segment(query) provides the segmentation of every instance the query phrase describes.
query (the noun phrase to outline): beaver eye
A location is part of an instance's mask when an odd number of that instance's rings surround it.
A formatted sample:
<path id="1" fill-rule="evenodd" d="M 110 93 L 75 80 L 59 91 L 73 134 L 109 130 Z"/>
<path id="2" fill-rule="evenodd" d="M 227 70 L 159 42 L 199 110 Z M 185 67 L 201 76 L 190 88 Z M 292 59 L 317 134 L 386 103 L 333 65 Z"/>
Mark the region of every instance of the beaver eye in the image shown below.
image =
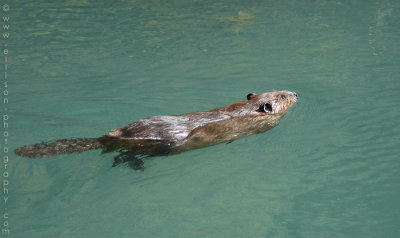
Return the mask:
<path id="1" fill-rule="evenodd" d="M 272 112 L 272 107 L 270 103 L 265 103 L 267 104 L 260 105 L 259 109 L 256 111 L 261 112 L 268 113 Z"/>
<path id="2" fill-rule="evenodd" d="M 282 100 L 285 100 L 286 98 L 286 96 L 284 95 L 282 95 L 280 96 Z"/>

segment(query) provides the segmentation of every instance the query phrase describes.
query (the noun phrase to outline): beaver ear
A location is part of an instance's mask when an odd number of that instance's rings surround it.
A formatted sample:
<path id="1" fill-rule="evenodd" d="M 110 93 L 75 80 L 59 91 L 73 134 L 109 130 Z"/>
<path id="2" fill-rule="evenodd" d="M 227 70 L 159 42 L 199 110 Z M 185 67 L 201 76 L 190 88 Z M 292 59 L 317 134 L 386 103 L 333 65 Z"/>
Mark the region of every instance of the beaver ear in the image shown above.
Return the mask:
<path id="1" fill-rule="evenodd" d="M 259 109 L 256 111 L 261 112 L 268 113 L 272 112 L 272 107 L 270 103 L 268 103 L 260 105 Z"/>
<path id="2" fill-rule="evenodd" d="M 255 97 L 257 95 L 254 93 L 249 93 L 247 96 L 247 100 L 249 100 Z"/>

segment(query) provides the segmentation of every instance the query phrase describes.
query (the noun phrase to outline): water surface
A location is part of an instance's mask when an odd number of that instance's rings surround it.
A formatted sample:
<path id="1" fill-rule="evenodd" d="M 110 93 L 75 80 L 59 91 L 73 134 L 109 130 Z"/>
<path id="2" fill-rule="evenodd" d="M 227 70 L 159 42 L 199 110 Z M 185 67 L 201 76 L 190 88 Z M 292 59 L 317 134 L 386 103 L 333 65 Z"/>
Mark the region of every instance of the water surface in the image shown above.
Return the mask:
<path id="1" fill-rule="evenodd" d="M 134 0 L 116 1 L 92 1 L 36 2 L 20 0 L 10 3 L 11 38 L 6 42 L 10 50 L 8 75 L 9 81 L 10 148 L 52 139 L 99 136 L 110 130 L 147 116 L 174 114 L 210 109 L 244 99 L 249 92 L 259 93 L 273 89 L 297 91 L 300 102 L 290 110 L 279 126 L 266 133 L 243 138 L 233 142 L 171 156 L 146 159 L 144 172 L 134 171 L 125 166 L 111 167 L 114 155 L 93 151 L 39 160 L 11 157 L 9 165 L 10 178 L 8 210 L 12 237 L 321 237 L 397 237 L 399 233 L 400 201 L 400 128 L 399 124 L 400 86 L 400 3 L 394 0 L 380 1 L 149 1 Z"/>

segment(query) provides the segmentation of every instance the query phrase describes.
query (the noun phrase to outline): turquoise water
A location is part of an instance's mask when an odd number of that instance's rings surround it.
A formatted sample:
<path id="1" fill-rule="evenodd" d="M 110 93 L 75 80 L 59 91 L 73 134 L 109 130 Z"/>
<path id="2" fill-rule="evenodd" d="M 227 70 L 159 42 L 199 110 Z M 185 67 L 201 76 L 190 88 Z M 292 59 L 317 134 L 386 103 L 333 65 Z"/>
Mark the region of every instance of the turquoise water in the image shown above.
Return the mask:
<path id="1" fill-rule="evenodd" d="M 400 2 L 395 0 L 357 1 L 161 1 L 101 1 L 73 0 L 54 3 L 22 0 L 10 2 L 10 20 L 10 38 L 1 40 L 2 46 L 8 48 L 8 86 L 10 103 L 6 106 L 9 117 L 9 146 L 11 150 L 23 145 L 54 139 L 79 137 L 97 137 L 110 130 L 147 116 L 175 114 L 214 108 L 244 99 L 249 92 L 259 93 L 273 89 L 297 91 L 300 102 L 290 110 L 279 126 L 266 133 L 215 146 L 167 157 L 154 157 L 145 161 L 146 171 L 135 171 L 124 166 L 111 167 L 114 154 L 104 154 L 94 151 L 36 160 L 10 155 L 8 203 L 1 203 L 0 210 L 8 213 L 6 221 L 13 237 L 323 237 L 398 237 L 400 213 L 400 109 Z"/>

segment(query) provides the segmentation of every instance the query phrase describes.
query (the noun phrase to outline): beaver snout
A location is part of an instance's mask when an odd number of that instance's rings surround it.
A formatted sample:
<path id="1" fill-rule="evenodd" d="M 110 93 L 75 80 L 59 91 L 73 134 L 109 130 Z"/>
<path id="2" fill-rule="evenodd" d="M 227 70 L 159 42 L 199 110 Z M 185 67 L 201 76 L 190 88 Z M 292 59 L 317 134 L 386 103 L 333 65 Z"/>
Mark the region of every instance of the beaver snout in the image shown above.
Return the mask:
<path id="1" fill-rule="evenodd" d="M 290 92 L 291 97 L 293 98 L 294 102 L 297 102 L 298 100 L 298 94 L 295 92 Z"/>

